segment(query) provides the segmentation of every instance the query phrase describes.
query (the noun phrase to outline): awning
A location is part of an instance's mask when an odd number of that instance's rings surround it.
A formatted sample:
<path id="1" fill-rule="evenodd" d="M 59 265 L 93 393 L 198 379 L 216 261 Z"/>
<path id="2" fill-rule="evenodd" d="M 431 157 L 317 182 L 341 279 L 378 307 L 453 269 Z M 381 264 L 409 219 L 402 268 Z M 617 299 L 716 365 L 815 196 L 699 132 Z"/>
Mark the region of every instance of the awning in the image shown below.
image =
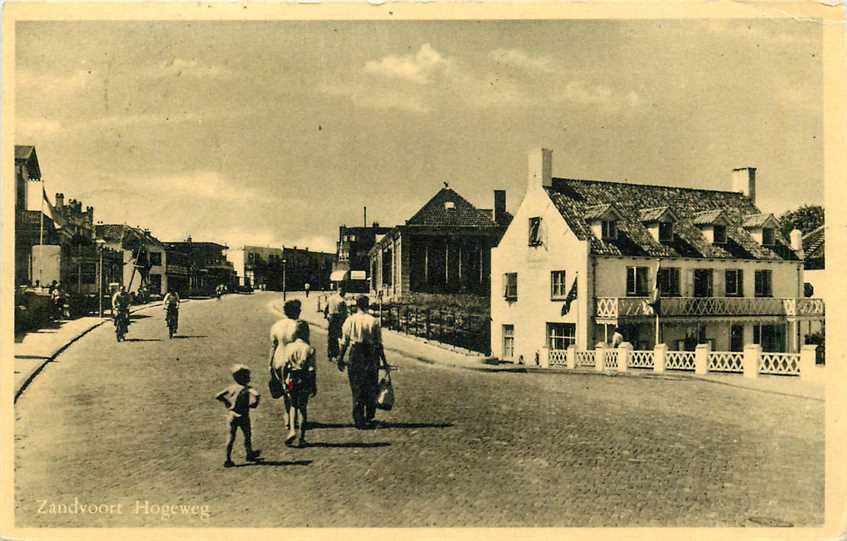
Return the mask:
<path id="1" fill-rule="evenodd" d="M 351 271 L 351 274 L 350 279 L 353 280 L 367 280 L 367 276 L 366 271 L 353 270 L 355 271 Z"/>
<path id="2" fill-rule="evenodd" d="M 330 281 L 335 282 L 343 281 L 347 279 L 348 271 L 342 270 L 338 270 L 332 272 L 330 276 Z"/>

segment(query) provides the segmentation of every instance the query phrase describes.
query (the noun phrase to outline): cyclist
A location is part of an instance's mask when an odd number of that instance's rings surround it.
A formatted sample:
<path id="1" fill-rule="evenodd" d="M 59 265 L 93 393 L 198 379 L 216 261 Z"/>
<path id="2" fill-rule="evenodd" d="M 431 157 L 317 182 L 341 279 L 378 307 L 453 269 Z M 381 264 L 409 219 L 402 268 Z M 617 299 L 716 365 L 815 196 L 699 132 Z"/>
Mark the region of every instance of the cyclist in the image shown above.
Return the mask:
<path id="1" fill-rule="evenodd" d="M 174 332 L 176 332 L 178 328 L 180 299 L 178 293 L 171 288 L 165 296 L 163 300 L 163 304 L 165 313 L 165 323 L 168 324 L 168 316 L 172 314 L 175 319 L 174 328 Z"/>
<path id="2" fill-rule="evenodd" d="M 118 325 L 119 319 L 124 318 L 122 319 L 128 330 L 129 318 L 130 295 L 127 292 L 125 286 L 120 286 L 119 290 L 112 296 L 112 304 L 113 320 L 116 327 Z"/>

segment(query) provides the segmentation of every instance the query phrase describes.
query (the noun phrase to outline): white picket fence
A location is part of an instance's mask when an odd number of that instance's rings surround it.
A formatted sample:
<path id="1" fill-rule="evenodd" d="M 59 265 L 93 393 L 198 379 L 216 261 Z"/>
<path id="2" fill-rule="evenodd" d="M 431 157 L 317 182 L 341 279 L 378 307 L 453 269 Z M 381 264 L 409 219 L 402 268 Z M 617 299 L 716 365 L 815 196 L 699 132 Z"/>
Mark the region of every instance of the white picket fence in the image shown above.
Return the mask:
<path id="1" fill-rule="evenodd" d="M 699 344 L 696 351 L 668 351 L 664 343 L 653 350 L 634 350 L 626 343 L 617 349 L 599 346 L 593 350 L 578 350 L 572 345 L 568 350 L 546 350 L 546 366 L 556 368 L 592 368 L 596 370 L 614 370 L 622 372 L 632 369 L 645 369 L 660 373 L 669 370 L 693 372 L 701 376 L 712 372 L 719 373 L 742 374 L 746 377 L 757 377 L 761 374 L 788 376 L 798 376 L 819 381 L 824 372 L 816 367 L 816 345 L 804 345 L 800 353 L 782 353 L 762 352 L 760 346 L 747 346 L 743 352 L 711 351 L 708 344 Z"/>

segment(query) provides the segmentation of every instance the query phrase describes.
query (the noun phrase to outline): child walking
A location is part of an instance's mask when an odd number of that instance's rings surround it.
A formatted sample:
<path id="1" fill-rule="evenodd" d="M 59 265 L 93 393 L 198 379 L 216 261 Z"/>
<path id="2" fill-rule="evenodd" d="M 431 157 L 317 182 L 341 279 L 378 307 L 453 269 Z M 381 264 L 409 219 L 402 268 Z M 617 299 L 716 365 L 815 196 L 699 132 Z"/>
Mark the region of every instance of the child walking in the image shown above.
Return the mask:
<path id="1" fill-rule="evenodd" d="M 227 408 L 228 437 L 226 449 L 226 460 L 223 466 L 228 468 L 235 466 L 231 456 L 236 434 L 240 427 L 243 433 L 247 461 L 258 461 L 261 451 L 252 449 L 251 430 L 251 424 L 249 410 L 258 406 L 260 397 L 259 393 L 249 385 L 251 371 L 246 365 L 238 364 L 233 366 L 231 370 L 234 383 L 216 395 L 216 399 L 224 403 Z"/>
<path id="2" fill-rule="evenodd" d="M 317 394 L 316 375 L 315 350 L 309 344 L 309 325 L 301 320 L 296 323 L 294 341 L 285 346 L 285 364 L 283 370 L 283 379 L 290 401 L 290 411 L 289 415 L 290 425 L 286 444 L 291 445 L 298 435 L 295 429 L 299 428 L 299 435 L 298 448 L 306 445 L 305 437 L 307 416 L 307 409 L 309 397 L 313 397 Z"/>

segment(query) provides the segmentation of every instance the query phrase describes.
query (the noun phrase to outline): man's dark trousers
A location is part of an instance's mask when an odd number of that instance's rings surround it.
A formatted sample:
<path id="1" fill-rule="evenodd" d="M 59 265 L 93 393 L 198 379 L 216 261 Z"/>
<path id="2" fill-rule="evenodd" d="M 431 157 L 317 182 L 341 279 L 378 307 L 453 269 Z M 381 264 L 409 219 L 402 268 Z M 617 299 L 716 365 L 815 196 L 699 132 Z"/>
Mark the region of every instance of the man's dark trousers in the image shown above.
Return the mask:
<path id="1" fill-rule="evenodd" d="M 378 365 L 372 347 L 366 344 L 353 344 L 350 353 L 350 364 L 348 368 L 348 375 L 352 394 L 353 408 L 352 416 L 356 427 L 363 427 L 375 417 L 376 403 L 376 398 L 378 390 Z"/>

